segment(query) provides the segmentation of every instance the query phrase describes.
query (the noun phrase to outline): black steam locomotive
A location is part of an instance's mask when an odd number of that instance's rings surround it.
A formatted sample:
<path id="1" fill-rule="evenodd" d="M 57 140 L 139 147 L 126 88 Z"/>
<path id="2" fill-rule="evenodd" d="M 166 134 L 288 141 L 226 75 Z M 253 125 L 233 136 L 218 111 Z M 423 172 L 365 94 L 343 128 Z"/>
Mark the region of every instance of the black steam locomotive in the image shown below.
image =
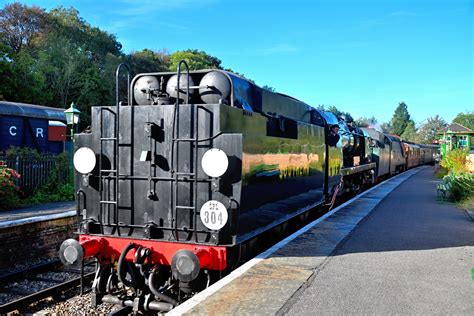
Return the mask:
<path id="1" fill-rule="evenodd" d="M 187 71 L 187 64 L 181 61 L 177 73 L 155 73 L 139 74 L 129 83 L 127 99 L 119 103 L 117 91 L 117 106 L 92 107 L 92 123 L 90 131 L 76 135 L 74 161 L 76 172 L 77 201 L 79 218 L 78 241 L 71 239 L 62 244 L 59 255 L 65 264 L 76 264 L 94 256 L 100 262 L 93 287 L 93 304 L 106 302 L 132 306 L 137 310 L 169 311 L 180 299 L 200 290 L 238 264 L 242 249 L 263 234 L 321 205 L 333 202 L 336 196 L 348 191 L 357 191 L 385 176 L 404 170 L 407 164 L 407 155 L 400 140 L 374 131 L 353 128 L 329 112 L 321 111 L 291 97 L 266 90 L 235 74 L 219 70 Z M 390 161 L 400 163 L 390 167 Z"/>

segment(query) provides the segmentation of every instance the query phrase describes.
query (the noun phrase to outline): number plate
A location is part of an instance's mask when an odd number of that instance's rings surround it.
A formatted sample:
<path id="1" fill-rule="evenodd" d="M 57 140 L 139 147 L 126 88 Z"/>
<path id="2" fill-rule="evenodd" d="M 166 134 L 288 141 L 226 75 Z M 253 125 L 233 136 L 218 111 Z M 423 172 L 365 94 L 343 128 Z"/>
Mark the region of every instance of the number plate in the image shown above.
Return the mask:
<path id="1" fill-rule="evenodd" d="M 220 202 L 215 200 L 210 200 L 203 205 L 200 210 L 200 217 L 202 222 L 208 229 L 215 230 L 219 230 L 224 227 L 227 222 L 228 218 L 228 214 L 227 210 L 224 205 Z"/>

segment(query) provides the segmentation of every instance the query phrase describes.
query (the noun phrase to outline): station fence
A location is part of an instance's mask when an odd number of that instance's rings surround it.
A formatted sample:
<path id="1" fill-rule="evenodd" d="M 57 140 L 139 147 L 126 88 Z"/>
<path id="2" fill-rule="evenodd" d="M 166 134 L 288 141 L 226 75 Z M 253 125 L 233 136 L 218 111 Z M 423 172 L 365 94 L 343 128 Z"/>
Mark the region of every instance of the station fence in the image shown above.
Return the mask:
<path id="1" fill-rule="evenodd" d="M 61 163 L 58 156 L 54 155 L 42 155 L 38 157 L 24 156 L 19 155 L 15 156 L 0 156 L 0 161 L 5 162 L 6 166 L 15 170 L 22 176 L 18 179 L 16 179 L 17 185 L 23 191 L 31 191 L 48 183 L 53 175 L 59 179 L 64 180 L 64 182 L 69 181 L 70 173 L 70 165 L 67 163 Z"/>

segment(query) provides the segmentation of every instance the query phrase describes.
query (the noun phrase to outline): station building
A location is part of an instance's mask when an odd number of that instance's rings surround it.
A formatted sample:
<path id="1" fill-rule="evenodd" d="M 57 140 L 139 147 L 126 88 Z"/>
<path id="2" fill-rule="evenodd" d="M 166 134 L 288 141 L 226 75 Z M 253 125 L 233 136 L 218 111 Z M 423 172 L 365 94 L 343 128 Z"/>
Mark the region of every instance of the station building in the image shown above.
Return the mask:
<path id="1" fill-rule="evenodd" d="M 443 158 L 450 150 L 461 148 L 470 150 L 472 143 L 472 139 L 474 136 L 474 131 L 460 124 L 456 123 L 452 123 L 445 128 L 438 131 L 439 140 L 440 148 L 440 152 Z"/>

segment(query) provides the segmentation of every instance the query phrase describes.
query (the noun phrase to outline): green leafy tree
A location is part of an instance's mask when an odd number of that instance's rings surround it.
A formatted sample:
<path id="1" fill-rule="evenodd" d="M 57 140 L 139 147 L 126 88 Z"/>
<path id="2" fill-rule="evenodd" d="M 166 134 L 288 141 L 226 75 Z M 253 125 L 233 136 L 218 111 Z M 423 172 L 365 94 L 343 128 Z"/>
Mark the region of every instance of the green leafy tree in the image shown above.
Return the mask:
<path id="1" fill-rule="evenodd" d="M 121 51 L 121 44 L 117 41 L 115 36 L 90 25 L 81 17 L 76 9 L 59 7 L 47 12 L 35 6 L 30 7 L 17 3 L 13 3 L 0 10 L 0 74 L 7 74 L 0 88 L 0 97 L 12 101 L 47 105 L 61 107 L 67 107 L 73 100 L 83 113 L 82 124 L 87 124 L 89 120 L 89 107 L 95 105 L 110 105 L 112 100 L 114 84 L 114 72 L 106 72 L 110 67 L 110 61 L 123 61 L 123 55 Z"/>
<path id="2" fill-rule="evenodd" d="M 0 100 L 5 100 L 5 94 L 9 94 L 14 84 L 13 70 L 11 61 L 9 59 L 9 48 L 5 44 L 0 42 L 0 78 L 2 78 L 2 82 L 0 85 Z"/>
<path id="3" fill-rule="evenodd" d="M 384 133 L 391 133 L 392 127 L 390 123 L 391 122 L 385 122 L 381 124 L 380 125 L 380 126 Z"/>
<path id="4" fill-rule="evenodd" d="M 49 88 L 52 93 L 52 97 L 51 104 L 61 107 L 66 107 L 70 102 L 75 100 L 80 91 L 81 87 L 79 83 L 84 70 L 90 66 L 86 54 L 81 50 L 76 45 L 66 38 L 59 36 L 55 36 L 51 35 L 46 42 L 43 43 L 42 48 L 39 54 L 39 63 L 41 72 L 45 74 Z"/>
<path id="5" fill-rule="evenodd" d="M 418 141 L 418 137 L 417 130 L 415 126 L 415 124 L 413 120 L 409 120 L 405 129 L 401 135 L 400 135 L 402 139 L 409 141 L 416 142 Z"/>
<path id="6" fill-rule="evenodd" d="M 60 7 L 52 10 L 49 14 L 48 32 L 40 38 L 37 45 L 38 57 L 38 64 L 46 79 L 46 83 L 52 96 L 49 104 L 67 108 L 73 100 L 82 112 L 81 129 L 90 123 L 90 106 L 113 104 L 115 71 L 115 66 L 112 73 L 106 72 L 108 56 L 115 56 L 122 60 L 121 45 L 114 36 L 90 25 L 79 16 L 79 12 L 73 8 L 67 8 Z"/>
<path id="7" fill-rule="evenodd" d="M 267 85 L 263 85 L 262 88 L 263 89 L 273 92 L 276 92 L 275 88 L 272 87 Z"/>
<path id="8" fill-rule="evenodd" d="M 365 117 L 361 117 L 357 119 L 354 121 L 354 125 L 357 127 L 363 127 L 372 126 L 376 124 L 377 122 L 376 118 L 373 116 L 369 118 Z"/>
<path id="9" fill-rule="evenodd" d="M 155 52 L 148 49 L 143 49 L 145 50 L 130 53 L 127 57 L 127 61 L 135 73 L 143 73 L 163 71 L 167 71 L 169 68 L 169 56 L 166 51 L 161 51 Z"/>
<path id="10" fill-rule="evenodd" d="M 320 110 L 327 111 L 331 112 L 339 118 L 345 116 L 346 120 L 352 120 L 353 122 L 353 118 L 352 115 L 348 112 L 340 111 L 336 106 L 332 105 L 328 106 L 324 105 L 318 105 L 317 109 L 318 108 Z"/>
<path id="11" fill-rule="evenodd" d="M 189 49 L 184 51 L 176 51 L 169 56 L 170 60 L 169 71 L 176 71 L 178 64 L 181 60 L 185 60 L 189 66 L 189 70 L 214 69 L 222 69 L 221 60 L 216 57 L 210 55 L 205 52 L 194 49 L 193 50 Z"/>
<path id="12" fill-rule="evenodd" d="M 37 103 L 43 101 L 45 92 L 44 80 L 44 76 L 36 70 L 38 68 L 33 49 L 34 44 L 39 36 L 40 32 L 44 30 L 47 23 L 47 13 L 42 9 L 35 6 L 31 7 L 16 2 L 14 3 L 5 5 L 0 11 L 0 76 L 2 84 L 0 84 L 0 98 L 13 101 L 26 102 L 31 102 L 36 99 Z"/>
<path id="13" fill-rule="evenodd" d="M 10 71 L 11 76 L 8 80 L 9 82 L 7 90 L 3 92 L 5 100 L 28 103 L 41 104 L 49 104 L 50 95 L 44 74 L 39 69 L 38 61 L 30 55 L 26 50 L 22 50 L 15 54 L 15 59 L 10 62 Z"/>
<path id="14" fill-rule="evenodd" d="M 464 126 L 473 130 L 474 130 L 474 112 L 466 112 L 468 113 L 460 112 L 453 120 L 453 122 L 460 124 Z"/>
<path id="15" fill-rule="evenodd" d="M 410 120 L 410 116 L 407 109 L 407 105 L 403 102 L 400 102 L 397 108 L 395 109 L 394 114 L 390 122 L 390 126 L 391 128 L 390 132 L 393 134 L 402 136 L 401 135 L 405 130 Z M 414 129 L 414 125 L 413 123 L 413 127 Z"/>
<path id="16" fill-rule="evenodd" d="M 439 130 L 447 126 L 447 123 L 438 115 L 432 117 L 429 117 L 427 120 L 419 129 L 418 133 L 419 135 L 419 140 L 423 143 L 427 144 L 431 144 L 436 139 L 436 135 Z"/>
<path id="17" fill-rule="evenodd" d="M 77 47 L 84 51 L 84 52 L 91 61 L 99 66 L 103 66 L 107 54 L 120 55 L 122 46 L 117 40 L 115 35 L 106 32 L 96 27 L 93 27 L 82 18 L 79 16 L 79 11 L 71 7 L 72 8 L 57 7 L 59 8 L 52 9 L 49 14 L 51 29 L 50 31 L 54 32 L 56 36 L 66 38 Z"/>

